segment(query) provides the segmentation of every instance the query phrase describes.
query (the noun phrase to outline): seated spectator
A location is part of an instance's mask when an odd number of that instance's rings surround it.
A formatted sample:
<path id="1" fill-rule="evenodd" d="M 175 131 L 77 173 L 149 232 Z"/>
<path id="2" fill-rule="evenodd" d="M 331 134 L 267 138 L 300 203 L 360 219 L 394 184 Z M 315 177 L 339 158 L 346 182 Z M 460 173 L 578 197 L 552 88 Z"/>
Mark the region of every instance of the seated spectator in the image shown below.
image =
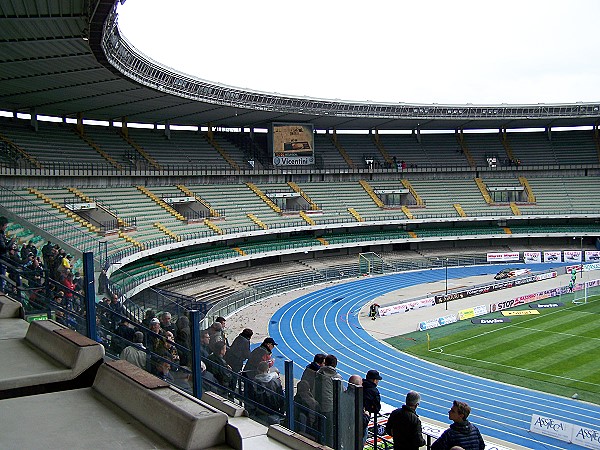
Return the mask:
<path id="1" fill-rule="evenodd" d="M 225 342 L 221 341 L 215 344 L 215 350 L 208 358 L 207 363 L 207 370 L 212 373 L 219 384 L 228 389 L 231 387 L 232 375 L 231 368 L 224 359 L 227 349 Z"/>
<path id="2" fill-rule="evenodd" d="M 175 380 L 170 372 L 170 363 L 167 361 L 159 361 L 156 365 L 156 370 L 155 375 L 159 378 L 172 384 L 174 384 Z"/>
<path id="3" fill-rule="evenodd" d="M 147 370 L 146 362 L 147 360 L 146 350 L 143 344 L 144 338 L 144 334 L 139 331 L 135 331 L 133 337 L 132 344 L 124 348 L 119 357 L 133 364 L 142 369 Z"/>
<path id="4" fill-rule="evenodd" d="M 121 353 L 121 351 L 133 341 L 135 330 L 130 324 L 127 318 L 123 317 L 120 322 L 111 341 L 111 349 L 117 354 Z"/>
<path id="5" fill-rule="evenodd" d="M 146 340 L 146 345 L 152 352 L 156 353 L 156 351 L 162 344 L 161 336 L 163 335 L 162 329 L 160 328 L 160 324 L 159 319 L 153 317 L 150 321 L 149 333 L 147 333 Z"/>
<path id="6" fill-rule="evenodd" d="M 173 323 L 171 322 L 172 318 L 172 314 L 166 311 L 161 314 L 160 313 L 159 319 L 161 327 L 162 330 L 166 331 L 170 331 L 175 334 L 175 327 Z"/>
<path id="7" fill-rule="evenodd" d="M 175 335 L 175 341 L 179 348 L 180 364 L 184 366 L 191 364 L 190 359 L 191 342 L 190 333 L 190 326 L 189 319 L 185 316 L 180 316 L 177 321 L 175 326 L 176 330 Z"/>
<path id="8" fill-rule="evenodd" d="M 211 352 L 209 345 L 210 341 L 210 336 L 208 330 L 204 330 L 200 332 L 200 355 L 202 359 L 207 358 L 208 358 Z"/>
<path id="9" fill-rule="evenodd" d="M 268 362 L 262 360 L 257 366 L 257 372 L 254 378 L 254 382 L 251 393 L 251 397 L 256 403 L 256 415 L 258 419 L 265 420 L 269 425 L 281 422 L 281 413 L 283 413 L 285 405 L 284 394 L 279 374 L 275 372 L 271 372 Z"/>

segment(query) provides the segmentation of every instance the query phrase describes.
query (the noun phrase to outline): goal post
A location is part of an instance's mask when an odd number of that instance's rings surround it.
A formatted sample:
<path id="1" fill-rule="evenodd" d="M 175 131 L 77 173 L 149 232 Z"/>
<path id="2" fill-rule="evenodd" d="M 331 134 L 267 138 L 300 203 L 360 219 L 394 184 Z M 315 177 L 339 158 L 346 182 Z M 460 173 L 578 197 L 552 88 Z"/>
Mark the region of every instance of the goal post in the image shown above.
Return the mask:
<path id="1" fill-rule="evenodd" d="M 364 253 L 359 253 L 359 273 L 368 275 L 373 274 L 384 274 L 384 263 L 383 259 L 379 255 L 374 252 L 366 252 Z"/>

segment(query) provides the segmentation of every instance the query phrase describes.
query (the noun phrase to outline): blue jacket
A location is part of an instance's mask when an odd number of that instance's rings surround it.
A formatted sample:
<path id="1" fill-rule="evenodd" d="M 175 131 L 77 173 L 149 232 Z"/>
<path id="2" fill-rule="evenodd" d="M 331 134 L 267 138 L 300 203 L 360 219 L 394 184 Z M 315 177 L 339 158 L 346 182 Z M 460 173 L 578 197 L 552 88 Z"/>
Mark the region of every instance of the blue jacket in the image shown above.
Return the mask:
<path id="1" fill-rule="evenodd" d="M 448 450 L 454 446 L 459 446 L 466 450 L 485 450 L 485 444 L 479 430 L 467 420 L 466 420 L 461 423 L 454 423 L 431 445 L 431 450 Z"/>

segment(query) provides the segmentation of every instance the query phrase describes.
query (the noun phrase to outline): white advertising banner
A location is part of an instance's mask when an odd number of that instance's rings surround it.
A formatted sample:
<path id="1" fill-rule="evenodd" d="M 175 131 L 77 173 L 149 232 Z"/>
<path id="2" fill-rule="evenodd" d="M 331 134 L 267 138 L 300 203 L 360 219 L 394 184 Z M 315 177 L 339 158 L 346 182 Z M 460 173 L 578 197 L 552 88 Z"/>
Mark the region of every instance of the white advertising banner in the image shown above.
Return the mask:
<path id="1" fill-rule="evenodd" d="M 487 262 L 500 262 L 519 261 L 519 252 L 511 252 L 497 253 L 487 253 Z"/>
<path id="2" fill-rule="evenodd" d="M 572 443 L 591 449 L 596 450 L 600 449 L 600 429 L 592 429 L 575 425 L 573 425 L 572 435 L 571 440 Z"/>
<path id="3" fill-rule="evenodd" d="M 379 313 L 380 316 L 388 316 L 394 314 L 407 312 L 411 310 L 418 309 L 435 305 L 435 297 L 430 297 L 417 300 L 380 308 Z"/>
<path id="4" fill-rule="evenodd" d="M 541 256 L 541 252 L 533 252 L 526 251 L 523 255 L 523 261 L 526 263 L 541 263 L 542 259 Z"/>
<path id="5" fill-rule="evenodd" d="M 600 251 L 587 251 L 586 249 L 585 254 L 585 262 L 599 262 L 600 260 Z"/>
<path id="6" fill-rule="evenodd" d="M 578 250 L 576 251 L 565 251 L 563 252 L 564 260 L 565 262 L 569 262 L 576 263 L 582 262 L 582 252 Z"/>
<path id="7" fill-rule="evenodd" d="M 552 418 L 536 415 L 538 414 L 532 414 L 530 426 L 530 432 L 536 433 L 558 439 L 569 443 L 571 438 L 573 425 L 569 423 L 563 422 Z"/>
<path id="8" fill-rule="evenodd" d="M 562 262 L 562 256 L 561 251 L 545 251 L 543 254 L 543 262 L 546 263 L 551 263 Z"/>

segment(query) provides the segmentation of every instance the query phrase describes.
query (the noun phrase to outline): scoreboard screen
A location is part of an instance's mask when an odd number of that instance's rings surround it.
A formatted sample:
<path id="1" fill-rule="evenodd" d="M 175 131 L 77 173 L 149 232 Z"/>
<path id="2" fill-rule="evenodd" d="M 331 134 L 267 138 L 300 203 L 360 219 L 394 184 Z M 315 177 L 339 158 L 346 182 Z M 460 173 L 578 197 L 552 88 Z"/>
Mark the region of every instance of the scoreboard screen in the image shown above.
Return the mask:
<path id="1" fill-rule="evenodd" d="M 271 138 L 273 153 L 273 164 L 276 166 L 299 165 L 311 165 L 315 163 L 314 152 L 314 130 L 312 124 L 303 124 L 273 123 L 271 129 Z"/>

